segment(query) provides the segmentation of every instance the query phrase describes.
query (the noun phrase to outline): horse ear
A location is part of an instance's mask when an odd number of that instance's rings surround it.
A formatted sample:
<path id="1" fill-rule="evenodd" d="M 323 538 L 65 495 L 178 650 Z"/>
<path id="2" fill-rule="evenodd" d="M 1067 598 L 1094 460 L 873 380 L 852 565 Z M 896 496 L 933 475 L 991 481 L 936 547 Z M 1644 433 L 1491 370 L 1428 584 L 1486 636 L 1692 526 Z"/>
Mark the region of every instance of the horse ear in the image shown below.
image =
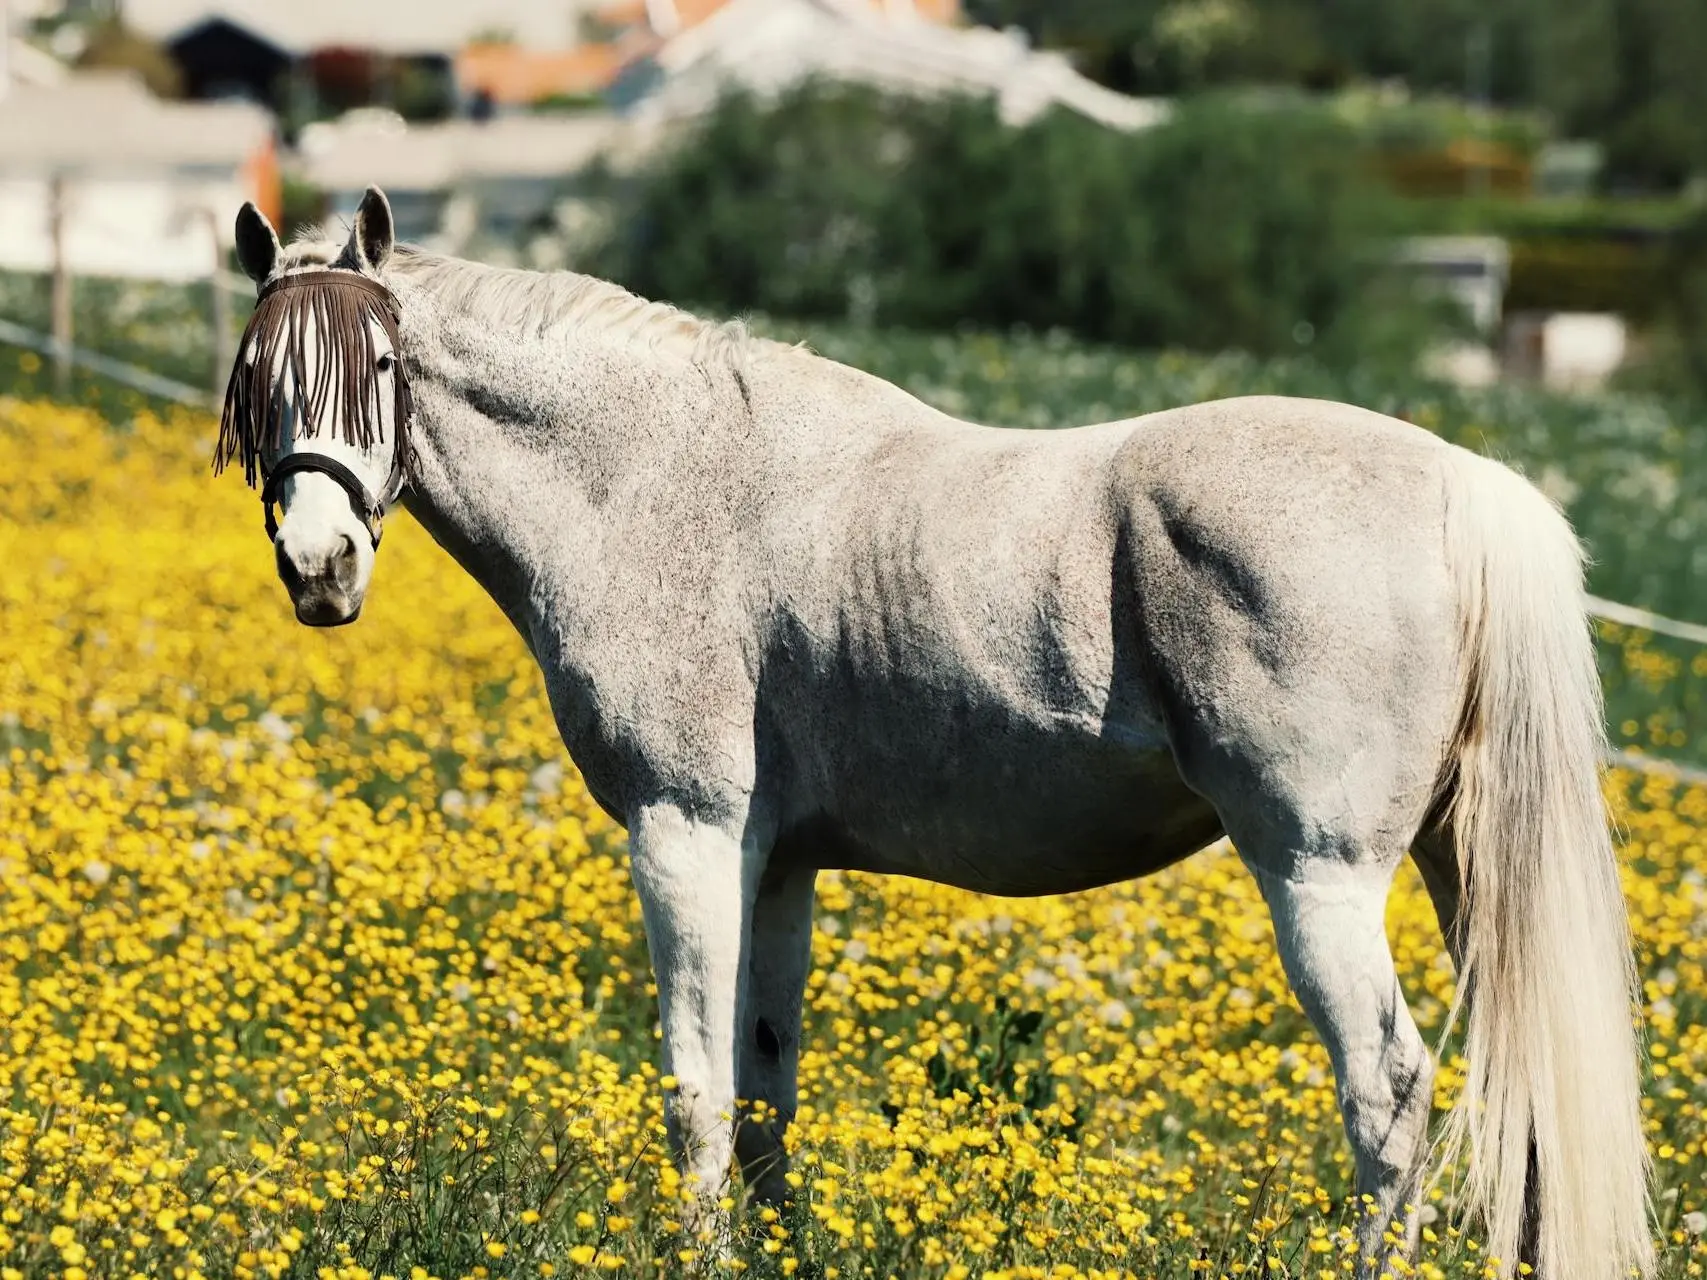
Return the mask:
<path id="1" fill-rule="evenodd" d="M 369 186 L 356 212 L 351 238 L 359 261 L 370 270 L 380 271 L 389 259 L 395 243 L 394 221 L 388 200 L 380 188 Z"/>
<path id="2" fill-rule="evenodd" d="M 247 275 L 258 284 L 270 276 L 281 251 L 280 241 L 266 216 L 251 202 L 245 202 L 237 215 L 235 227 L 236 245 L 239 263 Z"/>

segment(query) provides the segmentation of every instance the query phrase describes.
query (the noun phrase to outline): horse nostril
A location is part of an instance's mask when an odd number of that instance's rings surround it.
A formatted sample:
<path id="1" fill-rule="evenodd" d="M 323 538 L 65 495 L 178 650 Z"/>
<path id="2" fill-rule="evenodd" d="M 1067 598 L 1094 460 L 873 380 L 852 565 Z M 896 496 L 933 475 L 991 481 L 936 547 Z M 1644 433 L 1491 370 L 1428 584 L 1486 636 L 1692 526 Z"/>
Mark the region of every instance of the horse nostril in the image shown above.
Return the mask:
<path id="1" fill-rule="evenodd" d="M 294 591 L 301 588 L 303 584 L 303 578 L 294 561 L 287 553 L 282 543 L 275 544 L 275 557 L 280 578 L 286 587 Z"/>
<path id="2" fill-rule="evenodd" d="M 354 539 L 347 533 L 341 535 L 341 547 L 338 558 L 342 560 L 350 560 L 355 558 L 357 554 L 357 545 Z"/>

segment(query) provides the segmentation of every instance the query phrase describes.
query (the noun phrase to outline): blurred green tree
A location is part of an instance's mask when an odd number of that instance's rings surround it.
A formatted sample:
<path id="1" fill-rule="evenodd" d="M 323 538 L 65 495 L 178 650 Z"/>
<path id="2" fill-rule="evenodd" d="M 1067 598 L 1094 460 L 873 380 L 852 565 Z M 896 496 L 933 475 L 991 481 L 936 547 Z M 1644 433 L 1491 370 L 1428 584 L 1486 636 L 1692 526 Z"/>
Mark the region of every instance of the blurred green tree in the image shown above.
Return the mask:
<path id="1" fill-rule="evenodd" d="M 182 74 L 177 64 L 161 46 L 129 29 L 115 19 L 98 23 L 90 30 L 87 41 L 77 60 L 77 66 L 87 69 L 115 69 L 132 71 L 141 76 L 148 89 L 157 97 L 171 99 L 182 95 Z"/>
<path id="2" fill-rule="evenodd" d="M 1546 108 L 1566 132 L 1606 143 L 1609 179 L 1616 185 L 1673 189 L 1707 164 L 1707 4 L 1674 0 L 1412 0 L 1396 5 L 1364 0 L 967 0 L 967 12 L 980 23 L 1021 28 L 1036 42 L 1067 50 L 1087 75 L 1124 92 L 1165 95 L 1251 82 L 1325 88 L 1357 79 L 1401 78 L 1417 90 L 1454 92 L 1502 104 Z"/>
<path id="3" fill-rule="evenodd" d="M 1364 302 L 1379 276 L 1383 242 L 1394 226 L 1390 201 L 1372 179 L 1356 137 L 1325 110 L 1303 102 L 1257 108 L 1221 99 L 1195 102 L 1152 131 L 1123 135 L 1062 111 L 1016 129 L 1003 124 L 988 101 L 890 98 L 862 89 L 816 85 L 793 90 L 769 106 L 745 95 L 728 98 L 693 136 L 633 180 L 619 199 L 611 237 L 590 265 L 647 295 L 718 308 L 853 319 L 926 328 L 959 326 L 1065 328 L 1089 338 L 1136 345 L 1281 352 L 1321 342 L 1325 351 L 1351 351 L 1369 327 Z M 1414 314 L 1388 297 L 1383 315 Z"/>

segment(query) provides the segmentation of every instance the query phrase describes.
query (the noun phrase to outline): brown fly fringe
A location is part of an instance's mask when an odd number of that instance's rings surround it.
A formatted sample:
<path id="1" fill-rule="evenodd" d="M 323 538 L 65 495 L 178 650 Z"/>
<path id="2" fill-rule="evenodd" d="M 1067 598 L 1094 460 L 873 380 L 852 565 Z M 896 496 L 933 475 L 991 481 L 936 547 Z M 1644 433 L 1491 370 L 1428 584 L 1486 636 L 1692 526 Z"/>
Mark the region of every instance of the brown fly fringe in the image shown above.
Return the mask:
<path id="1" fill-rule="evenodd" d="M 244 333 L 226 393 L 214 465 L 216 473 L 240 458 L 249 485 L 257 484 L 262 454 L 282 449 L 285 423 L 294 409 L 299 436 L 312 437 L 329 428 L 351 446 L 367 449 L 384 438 L 378 357 L 371 322 L 377 322 L 390 340 L 397 362 L 393 371 L 396 464 L 407 478 L 414 473 L 408 430 L 413 402 L 403 364 L 396 303 L 390 292 L 376 281 L 350 271 L 329 269 L 280 278 L 263 290 Z"/>

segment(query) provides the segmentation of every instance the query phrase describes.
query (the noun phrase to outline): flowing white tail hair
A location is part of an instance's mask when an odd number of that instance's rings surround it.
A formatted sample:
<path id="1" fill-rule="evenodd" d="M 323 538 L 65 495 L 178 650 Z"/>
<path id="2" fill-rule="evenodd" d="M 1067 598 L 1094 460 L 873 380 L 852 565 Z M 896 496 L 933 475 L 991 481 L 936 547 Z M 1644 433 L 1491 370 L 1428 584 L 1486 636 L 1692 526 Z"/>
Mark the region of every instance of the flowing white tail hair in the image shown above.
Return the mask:
<path id="1" fill-rule="evenodd" d="M 1605 743 L 1601 694 L 1584 597 L 1581 548 L 1563 516 L 1536 488 L 1502 466 L 1459 449 L 1448 466 L 1446 534 L 1460 601 L 1466 686 L 1463 714 L 1448 762 L 1448 810 L 1462 895 L 1456 929 L 1462 955 L 1456 1011 L 1464 1017 L 1467 1072 L 1462 1097 L 1448 1120 L 1444 1153 L 1448 1164 L 1467 1159 L 1465 1193 L 1487 1232 L 1487 1246 L 1509 1274 L 1528 1232 L 1542 1280 L 1621 1280 L 1654 1265 L 1648 1202 L 1648 1162 L 1639 1109 L 1640 1051 L 1633 1019 L 1637 988 L 1626 912 L 1599 779 Z M 1535 1181 L 1526 1221 L 1525 1186 Z"/>

